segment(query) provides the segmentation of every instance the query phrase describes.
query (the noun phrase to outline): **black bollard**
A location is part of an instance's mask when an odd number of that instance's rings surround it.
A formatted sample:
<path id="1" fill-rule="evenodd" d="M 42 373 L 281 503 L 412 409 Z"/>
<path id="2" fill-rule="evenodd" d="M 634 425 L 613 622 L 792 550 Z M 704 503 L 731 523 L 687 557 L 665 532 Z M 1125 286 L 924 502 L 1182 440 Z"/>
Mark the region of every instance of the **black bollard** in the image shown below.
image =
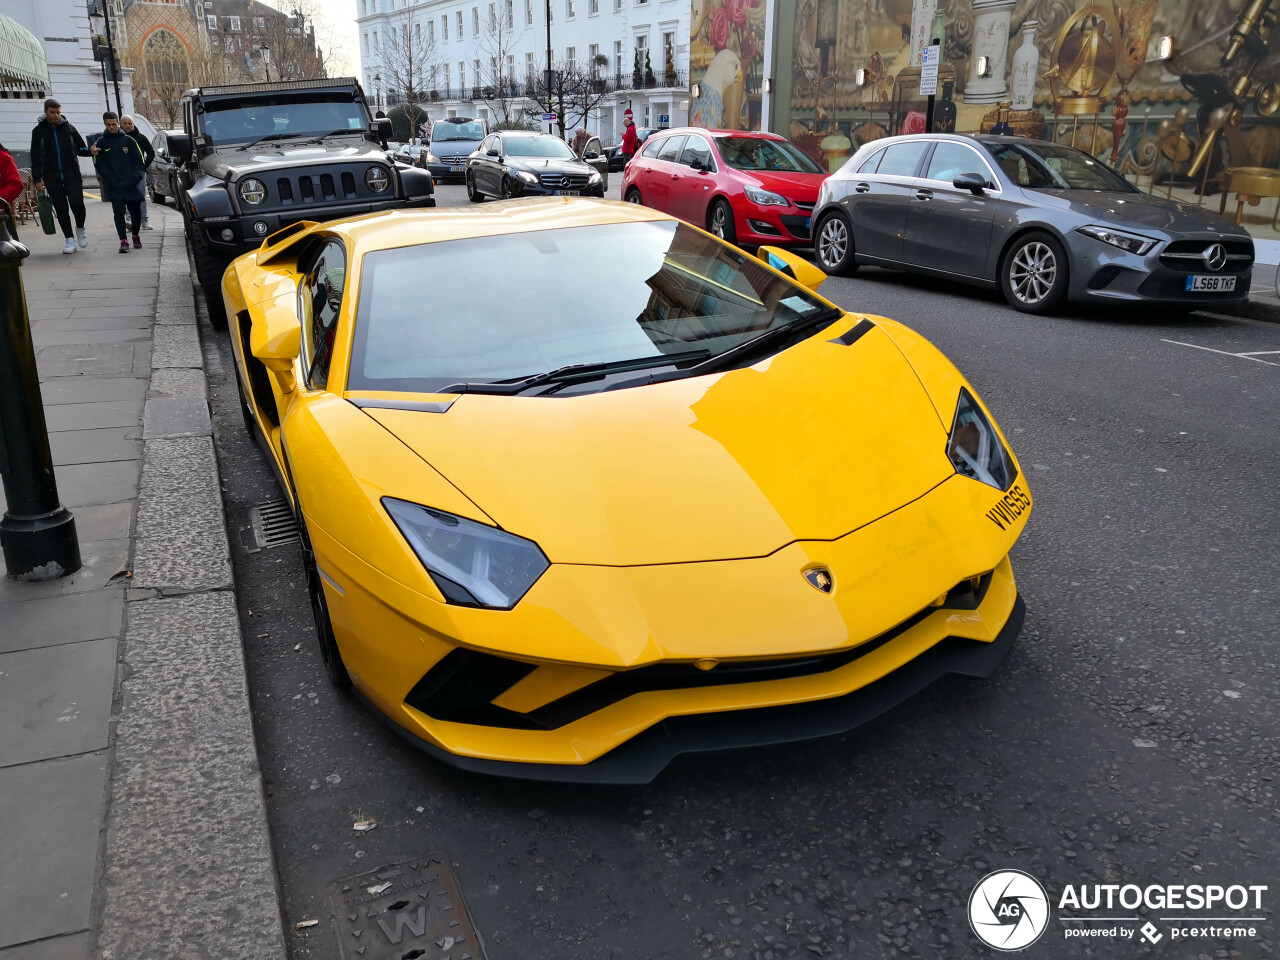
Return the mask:
<path id="1" fill-rule="evenodd" d="M 21 580 L 48 580 L 74 573 L 82 566 L 73 515 L 60 503 L 57 491 L 20 267 L 30 250 L 18 241 L 11 206 L 0 198 L 0 470 L 8 508 L 0 522 L 0 542 L 8 575 Z"/>

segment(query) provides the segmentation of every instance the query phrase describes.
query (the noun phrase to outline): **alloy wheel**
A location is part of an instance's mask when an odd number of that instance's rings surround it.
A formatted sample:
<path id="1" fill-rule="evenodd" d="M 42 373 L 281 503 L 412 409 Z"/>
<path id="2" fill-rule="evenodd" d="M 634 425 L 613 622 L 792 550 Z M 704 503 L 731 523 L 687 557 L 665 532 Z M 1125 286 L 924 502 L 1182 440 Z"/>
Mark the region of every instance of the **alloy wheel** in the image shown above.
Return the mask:
<path id="1" fill-rule="evenodd" d="M 1009 268 L 1009 281 L 1014 295 L 1020 302 L 1030 305 L 1038 304 L 1049 295 L 1057 278 L 1058 264 L 1053 250 L 1045 243 L 1033 240 L 1020 248 L 1011 260 Z"/>
<path id="2" fill-rule="evenodd" d="M 724 207 L 723 205 L 717 205 L 712 214 L 711 223 L 711 232 L 720 239 L 725 239 L 727 226 Z"/>
<path id="3" fill-rule="evenodd" d="M 825 268 L 835 268 L 844 260 L 848 247 L 849 238 L 847 228 L 839 216 L 832 216 L 823 225 L 819 235 L 818 248 L 819 258 Z"/>

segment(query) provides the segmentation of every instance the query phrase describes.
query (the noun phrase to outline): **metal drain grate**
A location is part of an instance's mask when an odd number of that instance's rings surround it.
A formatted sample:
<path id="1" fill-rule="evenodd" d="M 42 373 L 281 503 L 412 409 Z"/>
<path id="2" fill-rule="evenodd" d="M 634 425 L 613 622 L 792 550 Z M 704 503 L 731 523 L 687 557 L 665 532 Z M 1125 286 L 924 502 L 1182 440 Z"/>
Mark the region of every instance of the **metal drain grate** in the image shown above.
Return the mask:
<path id="1" fill-rule="evenodd" d="M 293 510 L 286 500 L 273 500 L 250 508 L 250 537 L 245 539 L 253 542 L 245 544 L 251 553 L 264 548 L 297 542 L 299 538 L 299 532 Z"/>

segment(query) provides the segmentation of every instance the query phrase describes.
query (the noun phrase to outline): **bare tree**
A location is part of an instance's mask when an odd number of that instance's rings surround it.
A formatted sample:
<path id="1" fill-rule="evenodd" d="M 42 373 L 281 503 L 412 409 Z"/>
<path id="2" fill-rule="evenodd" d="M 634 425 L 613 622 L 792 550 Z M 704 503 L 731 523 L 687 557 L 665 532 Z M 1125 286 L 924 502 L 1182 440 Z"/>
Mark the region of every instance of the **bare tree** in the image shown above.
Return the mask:
<path id="1" fill-rule="evenodd" d="M 411 131 L 417 131 L 427 116 L 425 108 L 421 107 L 430 70 L 436 60 L 435 44 L 431 33 L 425 26 L 429 18 L 418 14 L 415 6 L 411 5 L 404 8 L 399 22 L 389 28 L 389 33 L 377 54 L 377 62 L 390 103 L 404 102 Z"/>
<path id="2" fill-rule="evenodd" d="M 320 8 L 311 0 L 292 0 L 288 16 L 282 12 L 253 17 L 251 33 L 247 42 L 259 56 L 262 67 L 263 78 L 274 81 L 287 80 L 320 79 L 328 75 L 325 51 L 317 41 L 314 18 Z"/>
<path id="3" fill-rule="evenodd" d="M 508 127 L 522 122 L 526 99 L 517 78 L 514 63 L 514 52 L 527 30 L 522 23 L 519 27 L 515 18 L 513 0 L 489 0 L 488 14 L 475 41 L 482 55 L 481 99 L 501 118 L 495 124 L 500 127 Z"/>
<path id="4" fill-rule="evenodd" d="M 540 102 L 550 112 L 556 113 L 561 138 L 566 140 L 566 130 L 586 124 L 591 116 L 608 97 L 608 85 L 602 73 L 608 65 L 608 57 L 599 53 L 588 64 L 581 61 L 561 61 L 553 66 L 551 91 L 546 91 L 544 82 L 539 82 Z"/>

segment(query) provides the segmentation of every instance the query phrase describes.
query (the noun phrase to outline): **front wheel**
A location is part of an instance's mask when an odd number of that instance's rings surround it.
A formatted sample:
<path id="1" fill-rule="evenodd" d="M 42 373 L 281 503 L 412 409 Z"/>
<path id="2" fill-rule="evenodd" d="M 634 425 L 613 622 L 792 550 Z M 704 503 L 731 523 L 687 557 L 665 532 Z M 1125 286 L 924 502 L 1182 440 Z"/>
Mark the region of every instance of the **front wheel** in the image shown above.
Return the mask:
<path id="1" fill-rule="evenodd" d="M 477 190 L 472 175 L 468 174 L 466 177 L 466 186 L 468 199 L 472 202 L 480 202 L 484 199 L 484 195 Z"/>
<path id="2" fill-rule="evenodd" d="M 624 198 L 626 202 L 640 205 L 642 202 L 640 191 L 636 188 L 632 186 L 627 192 Z"/>
<path id="3" fill-rule="evenodd" d="M 152 190 L 150 195 L 153 203 L 159 205 L 163 205 L 166 199 L 165 195 L 155 190 Z"/>
<path id="4" fill-rule="evenodd" d="M 198 238 L 199 226 L 191 222 L 188 217 L 189 236 L 198 281 L 204 295 L 211 325 L 216 329 L 223 330 L 227 328 L 227 318 L 221 292 L 221 278 L 226 266 Z"/>
<path id="5" fill-rule="evenodd" d="M 298 522 L 309 595 L 324 669 L 333 686 L 343 690 L 348 689 L 353 685 L 344 664 L 333 632 L 322 581 L 300 509 L 298 509 Z"/>
<path id="6" fill-rule="evenodd" d="M 501 184 L 501 195 L 502 199 L 511 199 L 514 195 L 513 188 L 510 179 L 506 177 L 504 177 Z"/>
<path id="7" fill-rule="evenodd" d="M 1001 266 L 1001 286 L 1007 302 L 1021 312 L 1043 314 L 1053 311 L 1065 298 L 1068 279 L 1068 262 L 1064 249 L 1057 239 L 1045 232 L 1035 231 L 1018 238 L 1006 253 Z"/>
<path id="8" fill-rule="evenodd" d="M 826 215 L 819 221 L 814 232 L 817 260 L 822 269 L 830 275 L 843 276 L 851 276 L 857 269 L 852 232 L 849 223 L 842 213 L 835 212 Z"/>
<path id="9" fill-rule="evenodd" d="M 711 233 L 728 243 L 736 244 L 736 230 L 732 208 L 725 200 L 719 199 L 714 202 L 710 211 L 708 228 Z"/>

